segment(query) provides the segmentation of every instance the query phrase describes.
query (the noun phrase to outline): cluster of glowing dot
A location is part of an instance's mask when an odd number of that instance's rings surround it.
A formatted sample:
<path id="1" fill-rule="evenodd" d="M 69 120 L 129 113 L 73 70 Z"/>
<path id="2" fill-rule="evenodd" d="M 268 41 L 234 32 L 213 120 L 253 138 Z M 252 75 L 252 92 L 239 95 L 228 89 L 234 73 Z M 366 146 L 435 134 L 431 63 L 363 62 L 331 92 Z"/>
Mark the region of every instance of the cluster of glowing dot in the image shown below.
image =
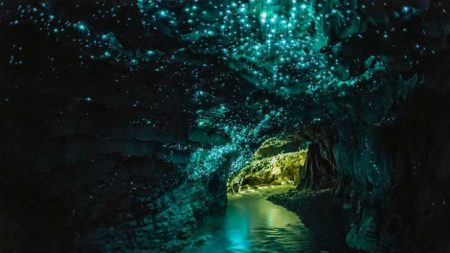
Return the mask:
<path id="1" fill-rule="evenodd" d="M 348 3 L 346 9 L 336 9 L 325 1 L 289 0 L 244 0 L 222 1 L 216 0 L 202 1 L 198 0 L 181 1 L 138 0 L 125 3 L 118 1 L 114 4 L 99 0 L 91 3 L 93 11 L 77 21 L 57 14 L 50 1 L 37 1 L 31 4 L 17 4 L 17 19 L 10 22 L 11 27 L 26 22 L 35 24 L 40 31 L 58 40 L 68 40 L 78 45 L 80 49 L 80 66 L 91 60 L 103 60 L 115 63 L 126 63 L 131 71 L 139 69 L 142 63 L 153 63 L 152 71 L 160 71 L 179 59 L 186 50 L 203 55 L 207 54 L 217 56 L 230 67 L 259 88 L 275 89 L 279 94 L 294 95 L 304 91 L 313 93 L 319 89 L 325 89 L 342 85 L 336 78 L 336 72 L 341 72 L 340 76 L 348 77 L 348 69 L 343 68 L 338 59 L 334 59 L 320 50 L 327 46 L 328 38 L 323 30 L 324 25 L 330 17 L 337 17 L 340 22 L 347 22 L 351 28 L 352 22 L 358 22 L 359 18 L 353 5 Z M 162 36 L 176 40 L 180 45 L 169 50 L 153 48 L 155 43 L 139 44 L 134 48 L 124 47 L 116 32 L 100 29 L 92 24 L 112 21 L 122 29 L 141 29 L 138 38 L 144 41 L 158 40 Z M 397 12 L 404 16 L 413 15 L 418 11 L 412 6 L 403 6 Z M 390 34 L 397 31 L 393 28 L 389 30 L 376 30 L 382 38 L 389 39 Z M 357 7 L 364 10 L 367 5 L 381 4 L 387 6 L 387 2 L 366 1 Z M 17 66 L 24 63 L 13 54 L 9 64 Z M 76 3 L 72 3 L 74 10 L 82 11 L 82 7 Z M 427 50 L 419 42 L 415 44 L 417 50 Z M 138 11 L 124 14 L 131 8 Z M 415 63 L 404 55 L 411 65 Z M 447 15 L 444 7 L 441 14 Z M 0 5 L 4 6 L 7 2 L 1 1 Z M 348 86 L 355 82 L 346 82 Z M 406 32 L 406 27 L 399 32 Z"/>

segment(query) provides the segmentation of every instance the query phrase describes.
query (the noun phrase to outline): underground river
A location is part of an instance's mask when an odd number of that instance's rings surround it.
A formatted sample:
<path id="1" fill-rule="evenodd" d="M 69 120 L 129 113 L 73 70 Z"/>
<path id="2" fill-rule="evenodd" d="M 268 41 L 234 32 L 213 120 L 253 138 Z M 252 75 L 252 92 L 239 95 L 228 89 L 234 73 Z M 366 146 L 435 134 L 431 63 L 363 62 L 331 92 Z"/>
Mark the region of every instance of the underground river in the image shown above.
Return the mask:
<path id="1" fill-rule="evenodd" d="M 199 228 L 194 236 L 194 241 L 192 246 L 185 249 L 182 253 L 209 253 L 213 252 L 222 253 L 247 253 L 272 252 L 295 253 L 307 253 L 318 252 L 314 250 L 311 242 L 310 233 L 296 214 L 279 205 L 276 205 L 266 199 L 271 194 L 275 191 L 279 192 L 288 190 L 288 187 L 283 189 L 264 189 L 256 191 L 245 191 L 236 195 L 229 195 L 227 210 L 221 215 L 211 217 Z"/>

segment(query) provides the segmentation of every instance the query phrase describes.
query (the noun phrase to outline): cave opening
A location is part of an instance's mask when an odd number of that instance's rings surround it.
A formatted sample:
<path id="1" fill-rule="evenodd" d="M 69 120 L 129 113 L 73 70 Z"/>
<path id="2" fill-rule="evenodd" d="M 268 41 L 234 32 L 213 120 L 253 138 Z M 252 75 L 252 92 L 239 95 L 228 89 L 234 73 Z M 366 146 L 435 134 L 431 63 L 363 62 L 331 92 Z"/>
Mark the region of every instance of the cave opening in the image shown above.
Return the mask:
<path id="1" fill-rule="evenodd" d="M 309 228 L 302 222 L 302 215 L 308 217 L 313 213 L 320 213 L 325 216 L 328 211 L 334 211 L 333 197 L 330 193 L 336 179 L 333 173 L 334 158 L 330 147 L 324 139 L 323 131 L 319 131 L 320 127 L 315 126 L 290 134 L 282 134 L 267 138 L 259 144 L 248 161 L 238 170 L 233 173 L 225 180 L 228 203 L 221 212 L 209 215 L 192 236 L 192 244 L 185 248 L 184 253 L 214 252 L 220 248 L 224 251 L 260 252 L 266 250 L 273 252 L 301 252 L 312 253 L 321 250 L 333 250 L 333 252 L 345 252 L 345 248 L 332 241 L 343 233 L 337 227 L 339 217 L 335 214 L 334 221 L 325 217 L 321 222 L 316 223 L 321 229 L 325 237 L 313 235 Z M 305 206 L 300 209 L 290 204 L 294 202 Z M 219 182 L 215 181 L 213 186 Z"/>
<path id="2" fill-rule="evenodd" d="M 238 194 L 242 191 L 254 191 L 259 189 L 283 187 L 289 189 L 295 189 L 301 191 L 314 191 L 333 188 L 338 184 L 338 179 L 336 173 L 337 168 L 335 154 L 334 145 L 337 138 L 336 133 L 330 125 L 314 124 L 316 125 L 306 125 L 294 132 L 281 134 L 266 138 L 258 144 L 252 153 L 251 158 L 246 161 L 238 170 L 231 171 L 226 182 L 227 186 L 227 192 L 233 194 Z"/>
<path id="3" fill-rule="evenodd" d="M 267 139 L 261 143 L 247 163 L 226 180 L 227 198 L 228 202 L 222 213 L 211 215 L 203 222 L 192 237 L 194 242 L 184 249 L 183 253 L 222 252 L 298 252 L 313 253 L 317 251 L 313 242 L 311 232 L 302 222 L 298 214 L 270 201 L 269 197 L 295 190 L 300 180 L 302 168 L 304 167 L 307 157 L 309 142 L 295 135 L 287 136 L 278 136 Z"/>
<path id="4" fill-rule="evenodd" d="M 278 188 L 282 187 L 288 189 L 294 189 L 299 182 L 301 173 L 306 160 L 309 142 L 300 139 L 293 136 L 282 137 L 284 136 L 270 138 L 264 141 L 257 149 L 254 153 L 251 159 L 243 168 L 232 175 L 227 182 L 227 191 L 232 194 L 238 194 L 242 191 L 248 190 L 252 191 L 261 189 L 274 188 Z"/>

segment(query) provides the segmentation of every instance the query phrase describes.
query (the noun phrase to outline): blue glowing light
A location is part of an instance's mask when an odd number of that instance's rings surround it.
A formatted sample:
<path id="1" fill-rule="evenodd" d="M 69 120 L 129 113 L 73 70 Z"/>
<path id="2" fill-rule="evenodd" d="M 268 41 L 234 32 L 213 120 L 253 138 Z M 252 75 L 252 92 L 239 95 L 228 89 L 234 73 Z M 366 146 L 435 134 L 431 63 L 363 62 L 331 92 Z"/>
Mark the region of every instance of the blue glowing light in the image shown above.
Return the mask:
<path id="1" fill-rule="evenodd" d="M 402 8 L 402 12 L 405 14 L 409 13 L 410 9 L 408 6 L 403 6 Z"/>
<path id="2" fill-rule="evenodd" d="M 88 31 L 88 29 L 87 25 L 81 22 L 80 22 L 78 23 L 77 23 L 75 27 L 80 31 L 83 32 Z"/>

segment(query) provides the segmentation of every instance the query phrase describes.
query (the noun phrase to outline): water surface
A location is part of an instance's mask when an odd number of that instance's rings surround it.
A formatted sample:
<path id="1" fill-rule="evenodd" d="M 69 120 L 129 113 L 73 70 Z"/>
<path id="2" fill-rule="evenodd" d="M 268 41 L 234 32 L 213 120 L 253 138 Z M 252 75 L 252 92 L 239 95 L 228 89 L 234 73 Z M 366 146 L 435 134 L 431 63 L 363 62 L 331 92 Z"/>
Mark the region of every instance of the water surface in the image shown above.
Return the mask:
<path id="1" fill-rule="evenodd" d="M 183 253 L 257 253 L 263 252 L 272 253 L 276 252 L 291 253 L 310 253 L 314 252 L 310 239 L 310 234 L 297 215 L 281 206 L 272 203 L 266 200 L 267 194 L 274 190 L 267 189 L 259 192 L 248 192 L 234 196 L 229 196 L 228 206 L 225 213 L 222 215 L 209 218 L 195 234 L 194 239 L 198 237 L 197 244 L 184 250 Z"/>

